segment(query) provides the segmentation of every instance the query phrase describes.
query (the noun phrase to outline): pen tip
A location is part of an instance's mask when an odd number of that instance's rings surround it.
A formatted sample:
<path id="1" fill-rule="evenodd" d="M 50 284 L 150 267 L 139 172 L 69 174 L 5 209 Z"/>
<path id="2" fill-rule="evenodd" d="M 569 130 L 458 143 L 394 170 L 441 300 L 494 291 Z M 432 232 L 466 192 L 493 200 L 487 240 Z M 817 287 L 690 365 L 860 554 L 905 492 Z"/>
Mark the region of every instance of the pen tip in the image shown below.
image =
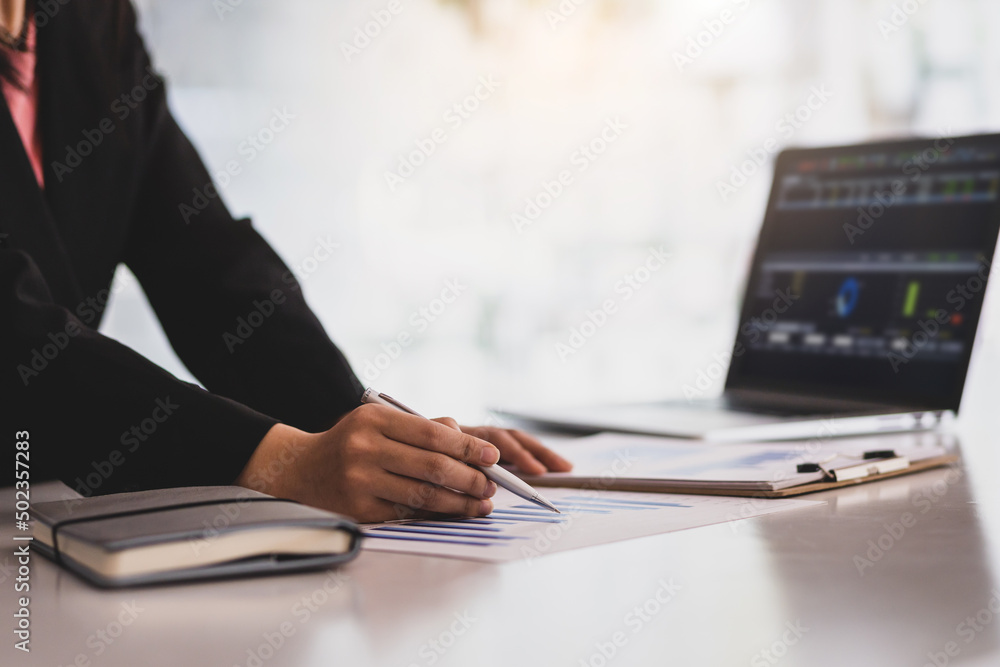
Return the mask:
<path id="1" fill-rule="evenodd" d="M 539 494 L 536 493 L 531 499 L 532 502 L 536 503 L 536 504 L 556 513 L 562 513 L 554 504 L 543 497 Z"/>

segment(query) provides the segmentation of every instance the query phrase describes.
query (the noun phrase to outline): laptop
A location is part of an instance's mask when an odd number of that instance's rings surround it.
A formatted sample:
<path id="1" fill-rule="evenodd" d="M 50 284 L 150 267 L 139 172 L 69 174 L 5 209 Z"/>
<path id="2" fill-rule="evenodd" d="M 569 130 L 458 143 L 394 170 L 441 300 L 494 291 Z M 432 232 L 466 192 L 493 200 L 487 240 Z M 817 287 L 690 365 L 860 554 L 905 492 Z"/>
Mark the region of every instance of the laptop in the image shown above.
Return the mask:
<path id="1" fill-rule="evenodd" d="M 904 140 L 850 146 L 783 150 L 776 158 L 772 188 L 752 264 L 722 396 L 709 400 L 685 400 L 550 410 L 502 410 L 498 412 L 532 425 L 578 432 L 615 431 L 723 441 L 779 440 L 930 429 L 958 412 L 1000 226 L 1000 134 L 991 135 Z"/>

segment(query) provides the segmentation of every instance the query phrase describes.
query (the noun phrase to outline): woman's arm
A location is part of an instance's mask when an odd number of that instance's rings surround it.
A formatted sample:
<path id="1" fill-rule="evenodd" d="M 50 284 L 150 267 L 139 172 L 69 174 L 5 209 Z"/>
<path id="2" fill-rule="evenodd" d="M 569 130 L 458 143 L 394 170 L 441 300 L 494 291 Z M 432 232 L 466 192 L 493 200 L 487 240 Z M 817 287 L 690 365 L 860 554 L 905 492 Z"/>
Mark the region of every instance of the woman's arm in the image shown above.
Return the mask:
<path id="1" fill-rule="evenodd" d="M 30 256 L 17 248 L 13 234 L 0 252 L 0 414 L 1 433 L 13 437 L 14 431 L 30 431 L 32 479 L 59 478 L 85 496 L 134 489 L 227 483 L 234 479 L 275 420 L 236 403 L 181 381 L 127 347 L 89 328 L 68 310 L 54 303 L 42 274 Z"/>
<path id="2" fill-rule="evenodd" d="M 211 177 L 190 141 L 176 124 L 167 106 L 165 87 L 162 82 L 151 90 L 135 113 L 138 132 L 138 186 L 130 218 L 125 261 L 138 278 L 177 354 L 208 390 L 233 399 L 305 431 L 324 431 L 358 404 L 363 389 L 349 365 L 307 305 L 295 276 L 247 220 L 235 220 L 215 192 Z M 148 75 L 149 58 L 135 27 L 135 18 L 129 3 L 122 2 L 127 37 L 123 61 L 129 63 L 123 81 L 137 84 Z"/>

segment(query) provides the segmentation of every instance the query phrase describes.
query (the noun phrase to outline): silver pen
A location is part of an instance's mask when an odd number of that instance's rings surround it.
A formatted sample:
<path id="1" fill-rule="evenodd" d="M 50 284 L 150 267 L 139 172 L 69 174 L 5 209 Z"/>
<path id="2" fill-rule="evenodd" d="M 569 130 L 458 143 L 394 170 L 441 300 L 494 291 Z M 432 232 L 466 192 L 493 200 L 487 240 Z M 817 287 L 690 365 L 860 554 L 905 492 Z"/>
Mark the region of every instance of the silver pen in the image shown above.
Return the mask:
<path id="1" fill-rule="evenodd" d="M 557 513 L 562 512 L 532 487 L 507 470 L 498 465 L 473 465 L 485 474 L 487 478 L 516 495 L 531 502 Z M 425 418 L 420 414 L 384 393 L 380 393 L 369 387 L 365 391 L 360 402 L 384 405 L 412 415 Z"/>

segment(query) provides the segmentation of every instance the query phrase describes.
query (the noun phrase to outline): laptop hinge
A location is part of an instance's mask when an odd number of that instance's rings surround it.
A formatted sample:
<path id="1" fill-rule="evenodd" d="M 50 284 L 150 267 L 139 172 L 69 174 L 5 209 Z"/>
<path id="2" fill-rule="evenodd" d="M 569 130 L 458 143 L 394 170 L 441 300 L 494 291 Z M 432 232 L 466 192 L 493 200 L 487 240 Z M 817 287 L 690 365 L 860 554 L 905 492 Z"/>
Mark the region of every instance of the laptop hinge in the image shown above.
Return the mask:
<path id="1" fill-rule="evenodd" d="M 896 412 L 916 410 L 921 408 L 829 397 L 813 396 L 764 390 L 730 388 L 725 390 L 724 395 L 730 401 L 750 407 L 777 407 L 785 409 L 800 409 L 830 412 Z"/>

